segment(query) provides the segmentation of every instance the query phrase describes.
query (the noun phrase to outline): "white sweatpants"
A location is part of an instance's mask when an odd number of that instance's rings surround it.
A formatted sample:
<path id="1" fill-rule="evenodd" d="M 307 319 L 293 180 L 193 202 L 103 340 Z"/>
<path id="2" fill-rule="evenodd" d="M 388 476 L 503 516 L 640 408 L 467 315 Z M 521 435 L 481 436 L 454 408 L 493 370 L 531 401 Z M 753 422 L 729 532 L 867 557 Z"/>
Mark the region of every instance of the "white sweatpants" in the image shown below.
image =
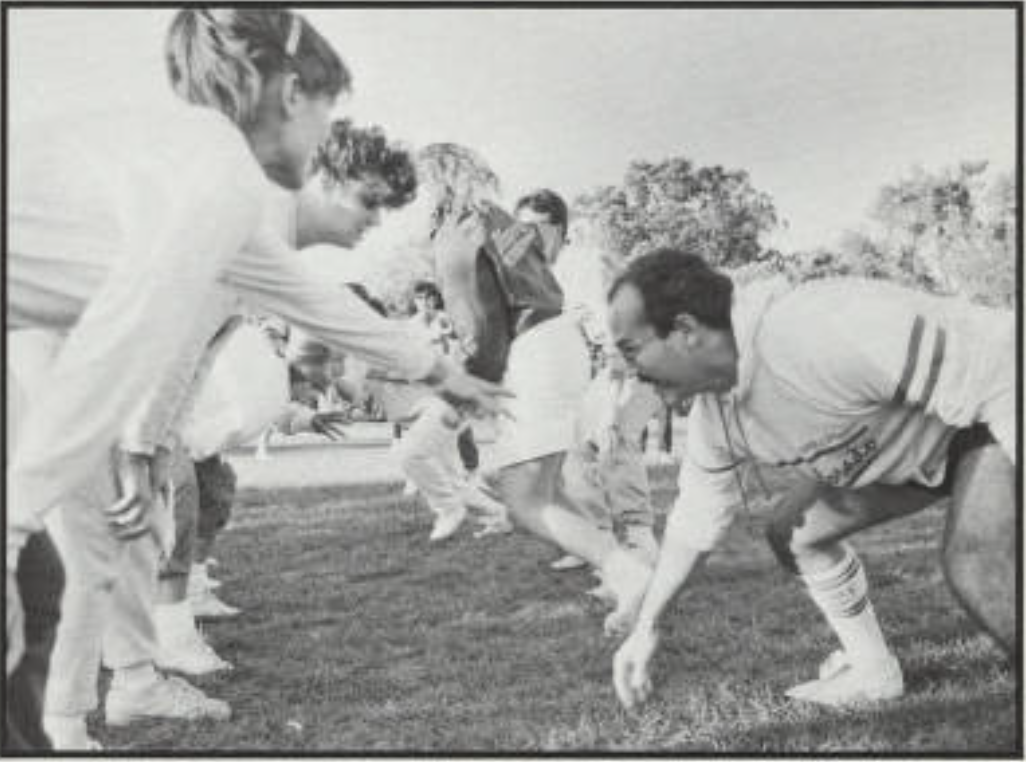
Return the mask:
<path id="1" fill-rule="evenodd" d="M 106 470 L 84 485 L 72 498 L 49 513 L 45 523 L 63 562 L 66 580 L 55 644 L 51 658 L 44 712 L 59 715 L 83 715 L 96 708 L 98 701 L 98 677 L 102 655 L 108 666 L 118 668 L 154 660 L 156 644 L 153 620 L 159 550 L 151 535 L 124 544 L 112 537 L 102 510 L 116 500 L 112 474 Z M 27 406 L 32 404 L 34 392 L 47 382 L 46 371 L 60 347 L 61 338 L 53 332 L 25 331 L 8 334 L 9 349 L 8 384 L 8 435 L 12 448 L 21 436 Z"/>
<path id="2" fill-rule="evenodd" d="M 96 708 L 98 701 L 98 678 L 101 660 L 113 670 L 154 661 L 157 647 L 154 620 L 160 550 L 150 534 L 125 543 L 113 538 L 100 514 L 115 498 L 112 480 L 106 474 L 80 491 L 72 501 L 62 504 L 47 517 L 48 529 L 64 563 L 66 582 L 60 622 L 52 657 L 44 712 L 54 715 L 82 715 Z"/>
<path id="3" fill-rule="evenodd" d="M 429 396 L 419 404 L 420 414 L 403 436 L 393 443 L 393 452 L 403 473 L 418 489 L 424 497 L 432 511 L 438 515 L 448 515 L 463 507 L 462 472 L 457 443 L 460 427 L 459 415 L 447 402 L 436 396 Z"/>

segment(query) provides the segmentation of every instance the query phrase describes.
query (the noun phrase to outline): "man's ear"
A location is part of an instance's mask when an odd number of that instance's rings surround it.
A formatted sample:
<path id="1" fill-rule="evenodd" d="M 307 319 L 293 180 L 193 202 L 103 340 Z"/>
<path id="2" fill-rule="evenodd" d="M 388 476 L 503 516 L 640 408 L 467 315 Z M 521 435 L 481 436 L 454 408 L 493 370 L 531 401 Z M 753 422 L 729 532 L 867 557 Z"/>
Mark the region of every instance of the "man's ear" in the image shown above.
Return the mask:
<path id="1" fill-rule="evenodd" d="M 700 325 L 699 321 L 692 315 L 688 313 L 680 313 L 674 318 L 673 325 L 674 331 L 679 332 L 688 348 L 694 347 L 698 341 L 699 335 L 698 329 Z"/>
<path id="2" fill-rule="evenodd" d="M 299 77 L 295 72 L 288 72 L 280 76 L 280 96 L 282 109 L 287 118 L 293 118 L 298 111 L 302 104 L 302 100 L 305 96 Z"/>

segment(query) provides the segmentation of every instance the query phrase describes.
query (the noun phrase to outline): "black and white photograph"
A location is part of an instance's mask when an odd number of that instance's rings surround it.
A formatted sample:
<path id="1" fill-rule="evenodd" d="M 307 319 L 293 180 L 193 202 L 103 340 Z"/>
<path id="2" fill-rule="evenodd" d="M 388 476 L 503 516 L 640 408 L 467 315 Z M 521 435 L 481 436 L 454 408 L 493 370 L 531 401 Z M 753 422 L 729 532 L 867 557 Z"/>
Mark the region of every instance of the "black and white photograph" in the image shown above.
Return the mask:
<path id="1" fill-rule="evenodd" d="M 1022 378 L 1022 3 L 670 4 L 414 3 L 209 6 L 3 2 L 5 611 L 4 756 L 313 755 L 879 756 L 1022 758 Z"/>

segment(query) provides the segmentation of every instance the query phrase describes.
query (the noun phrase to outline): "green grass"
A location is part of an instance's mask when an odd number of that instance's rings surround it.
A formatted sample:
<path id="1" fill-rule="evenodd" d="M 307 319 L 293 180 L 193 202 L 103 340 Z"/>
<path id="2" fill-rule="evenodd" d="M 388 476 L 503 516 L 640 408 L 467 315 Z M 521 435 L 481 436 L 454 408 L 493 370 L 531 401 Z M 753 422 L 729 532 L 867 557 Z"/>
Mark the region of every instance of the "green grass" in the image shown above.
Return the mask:
<path id="1" fill-rule="evenodd" d="M 823 622 L 794 581 L 777 569 L 762 542 L 758 517 L 744 519 L 669 617 L 664 649 L 658 658 L 659 696 L 641 713 L 629 716 L 618 707 L 609 681 L 613 644 L 601 637 L 602 610 L 582 594 L 594 581 L 587 572 L 551 573 L 554 550 L 521 534 L 474 540 L 465 532 L 443 547 L 428 547 L 429 515 L 423 506 L 379 485 L 358 488 L 242 493 L 231 530 L 223 536 L 218 550 L 224 597 L 246 609 L 241 619 L 210 625 L 208 632 L 219 653 L 237 664 L 234 673 L 195 681 L 205 690 L 232 703 L 235 718 L 225 723 L 152 722 L 114 731 L 97 726 L 98 737 L 110 748 L 135 750 L 428 751 L 920 752 L 981 752 L 1009 755 L 1017 750 L 1015 679 L 995 649 L 975 631 L 945 590 L 935 557 L 944 515 L 936 509 L 859 538 L 882 621 L 906 669 L 908 695 L 886 706 L 839 712 L 790 704 L 782 690 L 809 677 L 833 643 Z M 671 496 L 665 487 L 657 495 L 664 506 Z"/>

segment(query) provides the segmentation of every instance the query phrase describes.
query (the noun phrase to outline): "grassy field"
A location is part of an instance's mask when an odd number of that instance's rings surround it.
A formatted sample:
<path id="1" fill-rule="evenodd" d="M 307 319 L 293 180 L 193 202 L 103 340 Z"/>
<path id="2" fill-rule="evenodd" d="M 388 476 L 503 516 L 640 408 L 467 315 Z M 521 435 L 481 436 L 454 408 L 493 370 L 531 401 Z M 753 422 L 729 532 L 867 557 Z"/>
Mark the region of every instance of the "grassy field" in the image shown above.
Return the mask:
<path id="1" fill-rule="evenodd" d="M 795 583 L 776 568 L 762 542 L 758 517 L 743 519 L 673 613 L 658 666 L 660 691 L 655 701 L 635 716 L 618 708 L 609 679 L 613 644 L 601 636 L 602 609 L 582 594 L 594 581 L 587 572 L 552 573 L 553 549 L 520 534 L 473 540 L 466 531 L 442 547 L 428 547 L 429 515 L 423 506 L 388 489 L 369 487 L 244 493 L 218 551 L 224 597 L 246 609 L 238 620 L 210 625 L 208 632 L 218 651 L 237 665 L 234 673 L 197 681 L 205 690 L 232 703 L 235 718 L 225 723 L 147 723 L 112 732 L 97 725 L 97 736 L 111 749 L 152 750 L 406 751 L 837 752 L 977 752 L 1012 755 L 1018 747 L 1015 675 L 958 610 L 944 587 L 935 557 L 943 516 L 937 509 L 860 538 L 878 610 L 906 671 L 908 695 L 897 703 L 841 713 L 788 703 L 781 691 L 809 677 L 833 643 L 822 621 Z M 656 494 L 664 506 L 672 496 L 665 487 Z"/>

